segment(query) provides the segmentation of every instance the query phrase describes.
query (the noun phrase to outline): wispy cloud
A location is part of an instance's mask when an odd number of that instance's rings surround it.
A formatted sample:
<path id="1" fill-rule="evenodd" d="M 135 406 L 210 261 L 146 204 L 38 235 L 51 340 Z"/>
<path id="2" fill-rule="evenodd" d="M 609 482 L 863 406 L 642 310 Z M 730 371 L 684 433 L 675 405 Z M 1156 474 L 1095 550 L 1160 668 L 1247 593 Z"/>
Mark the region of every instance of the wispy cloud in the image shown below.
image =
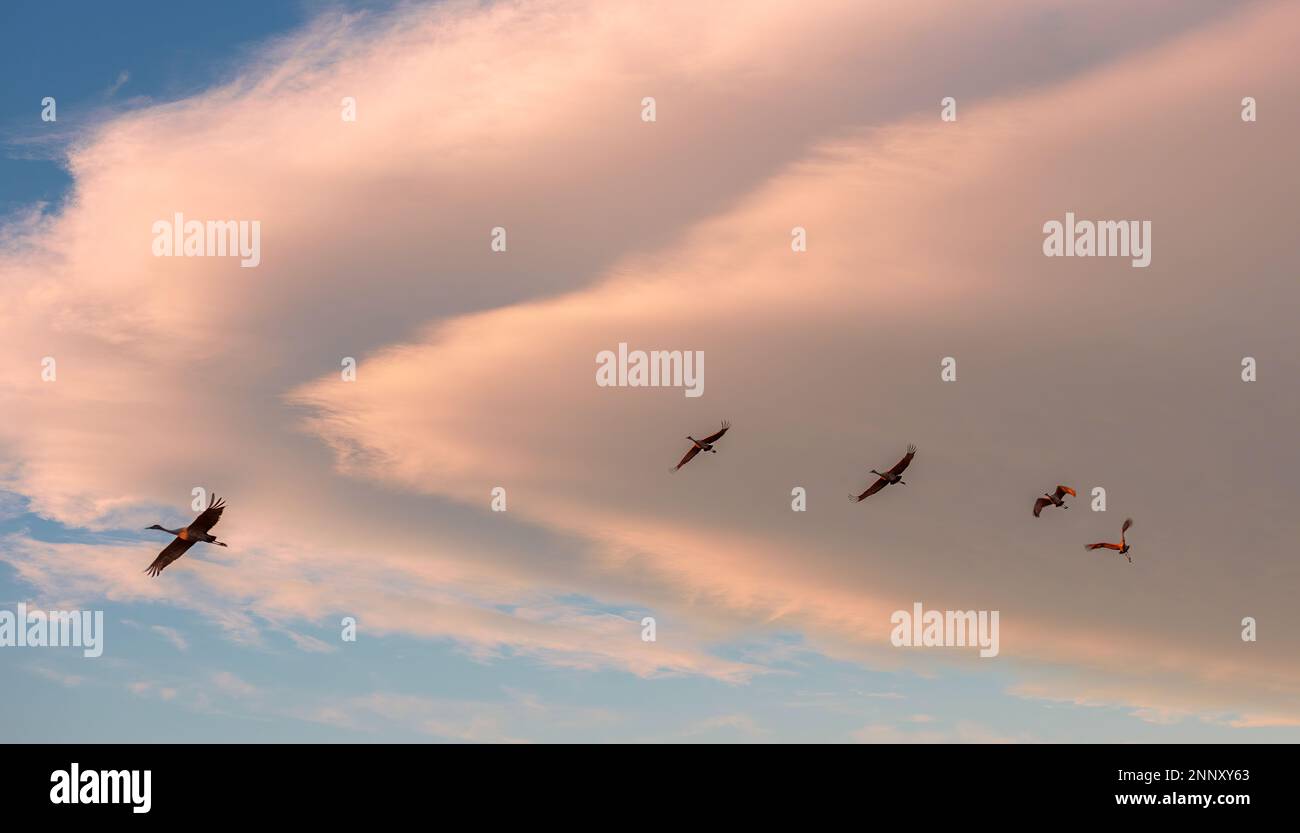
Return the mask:
<path id="1" fill-rule="evenodd" d="M 1249 406 L 1255 446 L 1211 449 L 1256 474 L 1236 492 L 1210 481 L 1193 501 L 1167 494 L 1168 483 L 1205 481 L 1186 449 L 1238 431 L 1241 407 L 1207 395 L 1209 373 L 1247 348 L 1269 354 L 1280 379 L 1293 365 L 1293 287 L 1269 276 L 1296 272 L 1288 196 L 1297 186 L 1292 146 L 1300 117 L 1280 106 L 1243 141 L 1233 109 L 1245 88 L 1265 102 L 1296 96 L 1295 8 L 1266 2 L 1224 13 L 1215 3 L 985 3 L 978 21 L 937 3 L 657 4 L 655 8 L 576 2 L 413 6 L 390 15 L 323 16 L 217 90 L 109 118 L 69 150 L 77 197 L 56 217 L 30 216 L 0 230 L 0 349 L 32 360 L 0 364 L 0 448 L 15 461 L 2 475 L 33 513 L 94 535 L 183 520 L 194 485 L 229 495 L 224 551 L 197 547 L 156 581 L 140 574 L 162 542 L 50 543 L 22 533 L 0 541 L 0 554 L 37 593 L 194 610 L 244 648 L 329 653 L 337 646 L 306 631 L 356 615 L 362 639 L 398 635 L 453 642 L 472 658 L 588 672 L 613 669 L 644 679 L 689 675 L 738 686 L 811 655 L 918 672 L 978 661 L 889 648 L 889 612 L 915 602 L 1003 610 L 1000 672 L 1016 678 L 1009 695 L 1119 704 L 1141 716 L 1231 714 L 1234 725 L 1296 719 L 1298 618 L 1280 576 L 1299 528 L 1283 502 L 1293 468 L 1295 390 L 1276 388 Z M 1143 276 L 1045 264 L 1036 252 L 1042 219 L 1072 208 L 1155 216 L 1160 253 Z M 1083 510 L 1035 527 L 989 518 L 1026 516 L 1024 489 L 1059 471 L 1111 488 L 1112 501 L 1141 509 L 1141 550 L 1132 570 L 1080 555 L 1074 539 L 1112 525 Z M 534 702 L 443 701 L 391 693 L 303 712 L 331 726 L 406 719 L 432 736 L 462 741 L 528 737 L 509 715 Z M 629 339 L 707 351 L 710 387 L 702 403 L 595 388 L 593 355 Z M 146 230 L 179 209 L 191 216 L 261 219 L 268 257 L 257 271 L 207 258 L 152 258 Z M 846 511 L 842 494 L 908 440 L 922 446 L 907 499 Z M 726 453 L 668 482 L 683 434 L 731 417 Z M 861 738 L 979 737 L 978 725 L 869 724 Z M 1223 558 L 1243 501 L 1259 508 L 1249 571 Z M 1232 631 L 1246 610 L 1273 627 L 1246 656 Z M 253 699 L 259 690 L 229 670 L 210 677 L 216 694 Z M 1045 13 L 1063 16 L 1050 49 L 1022 33 Z M 960 121 L 937 121 L 944 85 L 960 85 Z M 955 388 L 937 384 L 938 359 L 955 353 L 963 366 Z M 485 232 L 508 226 L 510 252 L 492 256 Z M 792 486 L 810 489 L 806 516 L 787 509 Z M 661 121 L 641 123 L 638 102 L 658 95 Z M 788 251 L 793 225 L 810 229 L 809 252 Z M 1261 267 L 1241 273 L 1240 240 L 1249 239 Z M 344 384 L 331 368 L 358 357 L 358 382 Z M 508 488 L 508 512 L 487 508 L 492 487 Z M 42 382 L 38 358 L 57 358 L 58 381 Z M 342 122 L 336 103 L 356 97 L 358 121 Z M 659 639 L 642 642 L 640 619 L 657 616 Z M 1181 602 L 1217 590 L 1193 620 Z M 151 626 L 182 651 L 190 643 L 175 628 Z M 730 711 L 714 729 L 755 730 Z M 926 75 L 899 71 L 926 54 Z M 1089 56 L 1062 70 L 1059 52 Z"/>
<path id="2" fill-rule="evenodd" d="M 241 679 L 238 675 L 228 671 L 218 671 L 211 675 L 212 682 L 221 692 L 236 697 L 242 698 L 251 696 L 257 693 L 257 688 Z"/>
<path id="3" fill-rule="evenodd" d="M 123 69 L 118 75 L 115 81 L 105 90 L 104 95 L 107 99 L 113 97 L 130 79 L 130 73 Z"/>
<path id="4" fill-rule="evenodd" d="M 75 687 L 80 685 L 86 680 L 83 676 L 64 672 L 43 664 L 29 666 L 30 672 L 41 677 L 58 683 L 66 687 Z"/>
<path id="5" fill-rule="evenodd" d="M 154 625 L 149 628 L 154 632 L 160 635 L 173 645 L 176 649 L 183 652 L 189 649 L 188 641 L 182 636 L 180 632 L 174 628 L 168 626 L 158 625 Z"/>

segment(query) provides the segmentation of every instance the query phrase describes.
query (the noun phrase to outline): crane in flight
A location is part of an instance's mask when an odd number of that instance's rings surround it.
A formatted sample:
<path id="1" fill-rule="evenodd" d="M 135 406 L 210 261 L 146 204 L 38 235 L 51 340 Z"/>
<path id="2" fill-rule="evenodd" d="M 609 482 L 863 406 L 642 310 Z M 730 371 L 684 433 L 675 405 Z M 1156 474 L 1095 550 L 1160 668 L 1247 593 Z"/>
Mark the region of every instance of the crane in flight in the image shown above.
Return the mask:
<path id="1" fill-rule="evenodd" d="M 692 446 L 675 467 L 670 471 L 675 472 L 688 463 L 701 451 L 716 453 L 714 445 L 727 431 L 731 425 L 724 419 L 719 430 L 705 438 L 698 440 L 690 436 L 686 438 L 692 442 Z"/>
<path id="2" fill-rule="evenodd" d="M 859 495 L 849 495 L 849 500 L 859 502 L 883 489 L 887 485 L 898 484 L 907 485 L 901 476 L 912 460 L 916 451 L 916 445 L 908 444 L 906 455 L 888 471 L 882 472 L 872 469 L 871 473 L 877 475 L 879 479 Z"/>
<path id="3" fill-rule="evenodd" d="M 1054 493 L 1044 493 L 1044 497 L 1039 497 L 1035 503 L 1033 509 L 1033 513 L 1035 517 L 1039 517 L 1042 509 L 1050 505 L 1066 509 L 1070 508 L 1064 503 L 1063 498 L 1066 494 L 1077 497 L 1076 491 L 1070 487 L 1062 485 L 1058 485 Z"/>
<path id="4" fill-rule="evenodd" d="M 1085 550 L 1090 551 L 1103 548 L 1114 550 L 1125 557 L 1131 564 L 1132 560 L 1128 553 L 1131 547 L 1126 543 L 1125 533 L 1133 526 L 1133 520 L 1129 518 L 1124 521 L 1121 531 L 1121 542 L 1118 544 L 1102 542 L 1085 545 Z"/>
<path id="5" fill-rule="evenodd" d="M 170 564 L 181 557 L 197 542 L 203 542 L 225 547 L 225 543 L 219 541 L 209 531 L 220 519 L 224 510 L 224 500 L 217 498 L 214 493 L 210 498 L 208 507 L 188 526 L 175 530 L 168 529 L 156 524 L 145 529 L 165 531 L 176 536 L 159 554 L 144 572 L 155 578 Z"/>

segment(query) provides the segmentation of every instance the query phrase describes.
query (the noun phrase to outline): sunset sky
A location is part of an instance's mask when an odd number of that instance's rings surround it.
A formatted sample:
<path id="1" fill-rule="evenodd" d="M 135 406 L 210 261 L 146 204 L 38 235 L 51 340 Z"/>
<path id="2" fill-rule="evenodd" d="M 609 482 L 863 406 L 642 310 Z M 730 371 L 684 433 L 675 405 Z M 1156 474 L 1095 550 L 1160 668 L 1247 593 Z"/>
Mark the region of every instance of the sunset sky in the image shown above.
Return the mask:
<path id="1" fill-rule="evenodd" d="M 90 660 L 74 649 L 0 647 L 0 739 L 8 741 L 1300 741 L 1300 510 L 1297 192 L 1300 187 L 1300 3 L 1199 0 L 618 3 L 578 0 L 388 4 L 230 1 L 208 8 L 170 3 L 0 5 L 0 605 L 105 611 L 104 656 Z M 1000 653 L 890 645 L 890 614 L 918 602 L 933 610 L 1000 610 Z M 596 385 L 596 354 L 619 347 L 704 352 L 704 393 Z M 261 265 L 220 257 L 154 257 L 152 225 L 174 217 L 260 221 Z M 1044 222 L 1081 219 L 1151 221 L 1152 260 L 1044 257 Z M 170 539 L 146 526 L 188 524 L 195 486 L 227 499 L 218 548 L 198 545 L 154 580 L 141 572 Z M 920 448 L 903 486 L 848 503 L 911 442 Z M 689 443 L 731 421 L 716 453 L 669 474 Z M 1034 499 L 1060 482 L 1078 489 L 1070 510 L 1030 515 Z M 1130 515 L 1133 563 L 1082 544 L 1114 539 Z M 340 640 L 342 617 L 357 618 L 357 641 Z M 791 512 L 792 488 L 807 489 L 807 512 Z M 807 229 L 807 252 L 791 251 L 793 227 Z M 957 381 L 940 381 L 943 358 L 956 358 Z M 1106 512 L 1089 511 L 1094 487 L 1106 489 Z M 1258 621 L 1258 641 L 1242 641 L 1242 618 Z M 57 122 L 41 121 L 44 97 L 57 99 Z M 1243 357 L 1257 360 L 1258 381 L 1241 380 Z M 344 357 L 357 359 L 356 382 L 339 378 Z M 508 511 L 491 511 L 493 488 L 506 489 Z M 493 228 L 507 229 L 507 251 L 491 250 Z M 1257 100 L 1257 121 L 1242 120 L 1242 98 Z M 57 381 L 42 380 L 43 358 L 57 359 Z M 645 616 L 656 618 L 657 641 L 641 640 Z"/>

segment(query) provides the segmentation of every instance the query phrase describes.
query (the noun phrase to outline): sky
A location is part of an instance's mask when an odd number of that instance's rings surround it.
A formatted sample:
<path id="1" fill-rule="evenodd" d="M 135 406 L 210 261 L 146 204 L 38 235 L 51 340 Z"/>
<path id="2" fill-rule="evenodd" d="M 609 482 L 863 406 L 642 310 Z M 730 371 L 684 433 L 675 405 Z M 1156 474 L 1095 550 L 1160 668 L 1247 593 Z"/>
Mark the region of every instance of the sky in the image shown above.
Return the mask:
<path id="1" fill-rule="evenodd" d="M 1288 2 L 872 2 L 608 4 L 584 0 L 522 2 L 130 4 L 14 3 L 0 10 L 0 608 L 103 610 L 105 650 L 0 646 L 0 737 L 7 741 L 776 742 L 1300 742 L 1300 614 L 1295 607 L 1297 350 L 1294 217 L 1298 7 Z M 703 352 L 704 392 L 597 385 L 597 355 L 619 347 Z M 999 611 L 999 651 L 892 645 L 892 612 L 925 609 Z M 1044 223 L 1079 219 L 1150 221 L 1151 259 L 1044 256 Z M 157 256 L 153 226 L 175 217 L 260 223 L 261 259 Z M 188 524 L 195 488 L 227 499 L 216 546 L 197 545 L 155 579 L 141 572 L 170 538 L 145 526 Z M 903 485 L 848 503 L 911 443 L 919 448 Z M 687 446 L 729 420 L 718 449 L 669 474 Z M 1069 509 L 1030 514 L 1034 498 L 1062 482 L 1077 489 Z M 1081 545 L 1115 539 L 1128 516 L 1132 561 Z"/>

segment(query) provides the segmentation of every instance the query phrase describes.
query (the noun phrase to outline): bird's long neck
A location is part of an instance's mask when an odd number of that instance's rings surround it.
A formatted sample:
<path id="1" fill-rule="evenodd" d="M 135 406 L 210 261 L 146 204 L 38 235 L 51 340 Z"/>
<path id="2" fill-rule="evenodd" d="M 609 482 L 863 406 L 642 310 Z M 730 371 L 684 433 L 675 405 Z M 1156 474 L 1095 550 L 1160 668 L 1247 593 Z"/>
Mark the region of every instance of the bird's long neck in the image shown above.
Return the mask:
<path id="1" fill-rule="evenodd" d="M 182 530 L 182 528 L 175 529 L 175 530 L 164 528 L 162 529 L 169 533 L 174 535 L 179 536 Z"/>

